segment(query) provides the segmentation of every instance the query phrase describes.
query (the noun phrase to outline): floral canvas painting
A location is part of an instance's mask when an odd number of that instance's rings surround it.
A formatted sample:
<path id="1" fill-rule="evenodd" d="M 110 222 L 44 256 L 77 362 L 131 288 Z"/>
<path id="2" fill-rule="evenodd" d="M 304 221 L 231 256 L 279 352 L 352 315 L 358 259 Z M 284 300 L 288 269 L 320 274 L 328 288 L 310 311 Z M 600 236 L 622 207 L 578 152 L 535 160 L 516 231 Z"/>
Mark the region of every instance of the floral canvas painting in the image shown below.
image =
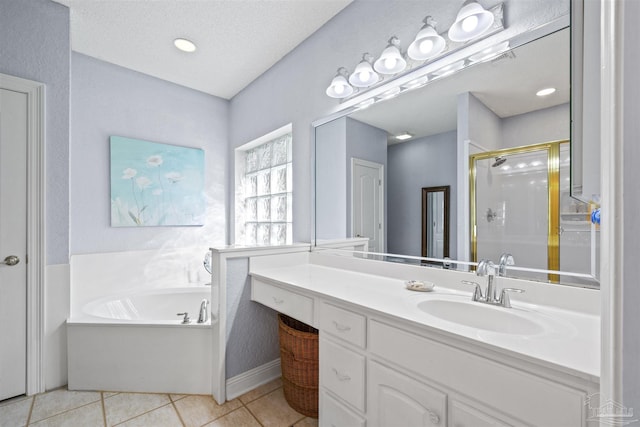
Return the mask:
<path id="1" fill-rule="evenodd" d="M 116 227 L 168 226 L 196 226 L 204 224 L 206 201 L 204 195 L 204 150 L 115 136 L 110 136 L 111 165 L 111 226 Z"/>

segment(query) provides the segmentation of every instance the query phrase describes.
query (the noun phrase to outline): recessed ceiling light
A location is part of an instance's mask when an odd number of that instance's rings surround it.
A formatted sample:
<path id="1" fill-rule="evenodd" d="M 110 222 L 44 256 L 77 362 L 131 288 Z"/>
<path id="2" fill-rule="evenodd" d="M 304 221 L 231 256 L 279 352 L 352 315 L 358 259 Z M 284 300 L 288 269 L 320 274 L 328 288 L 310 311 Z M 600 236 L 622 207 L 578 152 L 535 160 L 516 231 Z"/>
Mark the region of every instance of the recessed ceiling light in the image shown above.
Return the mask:
<path id="1" fill-rule="evenodd" d="M 548 88 L 542 89 L 537 92 L 536 91 L 536 95 L 540 97 L 547 96 L 554 93 L 556 90 L 556 88 L 553 88 L 552 87 Z"/>
<path id="2" fill-rule="evenodd" d="M 187 52 L 194 52 L 196 49 L 196 45 L 192 42 L 189 40 L 182 38 L 178 38 L 174 40 L 174 43 L 175 47 L 182 51 Z"/>
<path id="3" fill-rule="evenodd" d="M 400 141 L 407 140 L 413 137 L 413 135 L 408 132 L 403 132 L 403 133 L 396 135 L 395 138 Z"/>

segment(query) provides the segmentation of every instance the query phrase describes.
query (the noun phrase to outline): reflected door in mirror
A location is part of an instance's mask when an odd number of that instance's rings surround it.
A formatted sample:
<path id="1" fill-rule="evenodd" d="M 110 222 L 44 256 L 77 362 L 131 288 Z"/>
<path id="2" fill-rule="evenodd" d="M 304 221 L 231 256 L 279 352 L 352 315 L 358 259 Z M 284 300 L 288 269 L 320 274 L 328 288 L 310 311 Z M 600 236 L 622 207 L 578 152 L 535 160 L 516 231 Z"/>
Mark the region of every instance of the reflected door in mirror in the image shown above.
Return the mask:
<path id="1" fill-rule="evenodd" d="M 449 256 L 449 208 L 450 186 L 442 186 L 438 187 L 428 187 L 422 188 L 422 256 L 441 259 Z"/>

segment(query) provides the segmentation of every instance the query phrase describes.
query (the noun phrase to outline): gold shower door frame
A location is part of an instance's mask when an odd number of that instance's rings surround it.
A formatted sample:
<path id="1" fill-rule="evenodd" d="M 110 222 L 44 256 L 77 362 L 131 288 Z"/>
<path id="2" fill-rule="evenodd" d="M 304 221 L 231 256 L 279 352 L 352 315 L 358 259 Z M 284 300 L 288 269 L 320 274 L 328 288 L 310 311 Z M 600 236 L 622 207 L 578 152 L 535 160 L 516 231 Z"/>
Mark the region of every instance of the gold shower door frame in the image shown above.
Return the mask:
<path id="1" fill-rule="evenodd" d="M 504 149 L 470 155 L 469 162 L 470 216 L 471 244 L 471 260 L 477 263 L 477 221 L 476 198 L 476 162 L 500 156 L 527 153 L 538 151 L 547 151 L 548 213 L 547 248 L 547 270 L 559 271 L 560 265 L 560 254 L 559 247 L 560 229 L 559 225 L 560 217 L 559 209 L 560 195 L 560 145 L 570 140 L 560 140 L 520 147 Z M 548 281 L 559 283 L 559 276 L 555 274 L 548 274 Z"/>

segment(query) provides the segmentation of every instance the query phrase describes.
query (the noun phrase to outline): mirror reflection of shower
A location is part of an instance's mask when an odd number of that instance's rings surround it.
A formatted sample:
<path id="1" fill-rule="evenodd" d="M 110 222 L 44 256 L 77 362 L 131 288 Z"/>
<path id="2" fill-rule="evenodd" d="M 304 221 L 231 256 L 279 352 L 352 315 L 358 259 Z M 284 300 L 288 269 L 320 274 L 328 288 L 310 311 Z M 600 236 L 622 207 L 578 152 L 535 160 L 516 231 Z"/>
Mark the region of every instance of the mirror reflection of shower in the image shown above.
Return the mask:
<path id="1" fill-rule="evenodd" d="M 587 220 L 588 206 L 577 206 L 581 203 L 569 197 L 569 145 L 561 141 L 530 146 L 482 152 L 471 156 L 472 178 L 471 183 L 472 259 L 476 261 L 482 259 L 497 259 L 503 251 L 513 253 L 516 259 L 527 259 L 527 265 L 542 269 L 583 272 L 589 274 L 589 253 L 597 246 L 591 241 L 592 233 L 590 224 Z M 558 276 L 540 274 L 532 278 L 557 282 Z"/>

